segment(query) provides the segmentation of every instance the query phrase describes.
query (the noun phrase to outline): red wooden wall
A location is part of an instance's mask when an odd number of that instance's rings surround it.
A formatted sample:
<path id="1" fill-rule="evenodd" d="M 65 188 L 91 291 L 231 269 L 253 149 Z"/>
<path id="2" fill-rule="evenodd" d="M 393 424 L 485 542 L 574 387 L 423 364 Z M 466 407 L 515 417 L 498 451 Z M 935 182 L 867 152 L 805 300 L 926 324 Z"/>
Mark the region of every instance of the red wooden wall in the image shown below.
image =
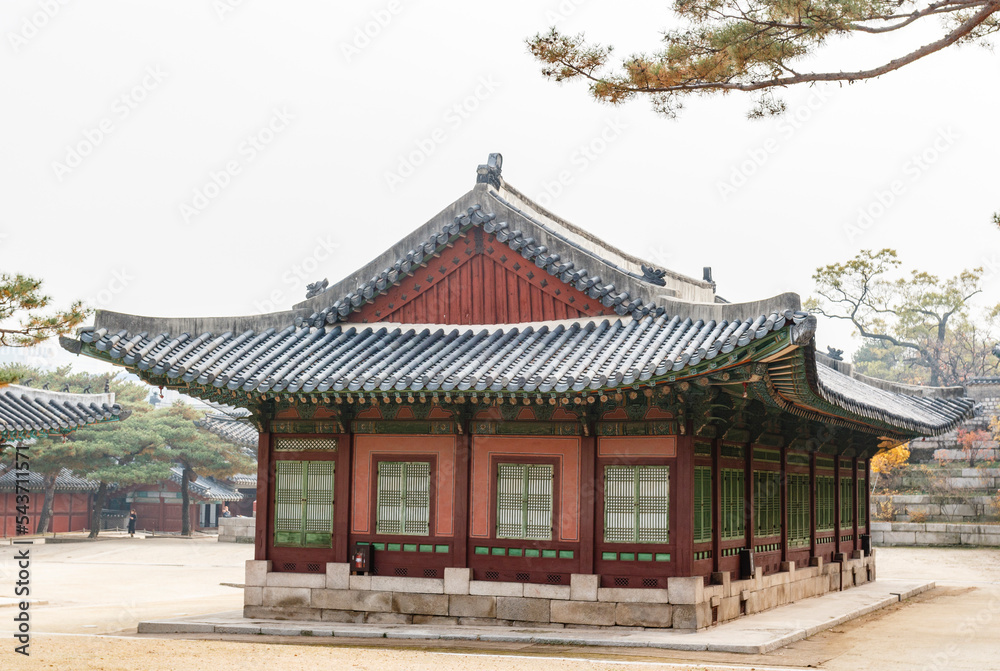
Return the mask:
<path id="1" fill-rule="evenodd" d="M 88 529 L 92 495 L 88 493 L 56 493 L 53 503 L 53 517 L 48 531 L 58 533 Z M 0 526 L 0 535 L 7 537 L 16 536 L 16 495 L 12 493 L 0 494 L 0 512 L 2 519 Z M 31 492 L 28 530 L 33 534 L 36 528 L 43 498 L 42 492 Z"/>
<path id="2" fill-rule="evenodd" d="M 472 230 L 441 255 L 349 317 L 349 321 L 366 323 L 377 322 L 452 324 L 510 324 L 616 314 L 613 310 L 540 268 L 478 228 Z"/>

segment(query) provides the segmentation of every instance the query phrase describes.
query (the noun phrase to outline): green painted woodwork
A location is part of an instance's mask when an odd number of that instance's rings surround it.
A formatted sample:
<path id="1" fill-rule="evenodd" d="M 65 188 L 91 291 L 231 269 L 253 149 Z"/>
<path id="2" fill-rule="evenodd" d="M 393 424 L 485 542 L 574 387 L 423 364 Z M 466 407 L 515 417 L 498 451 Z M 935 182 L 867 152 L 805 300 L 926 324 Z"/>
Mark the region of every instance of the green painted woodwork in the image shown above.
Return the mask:
<path id="1" fill-rule="evenodd" d="M 780 474 L 775 471 L 754 471 L 754 506 L 755 536 L 759 538 L 779 535 L 781 531 L 780 506 Z"/>
<path id="2" fill-rule="evenodd" d="M 710 467 L 704 466 L 697 466 L 694 470 L 694 500 L 693 504 L 694 526 L 694 543 L 708 542 L 712 541 L 712 471 Z"/>
<path id="3" fill-rule="evenodd" d="M 604 541 L 611 543 L 669 543 L 669 465 L 610 465 L 605 467 L 604 506 Z"/>
<path id="4" fill-rule="evenodd" d="M 834 476 L 823 476 L 821 475 L 816 477 L 816 525 L 817 531 L 833 531 L 835 524 L 834 514 L 835 510 L 834 481 Z"/>
<path id="5" fill-rule="evenodd" d="M 334 463 L 330 461 L 276 461 L 275 466 L 275 515 L 274 546 L 332 548 L 333 513 Z"/>
<path id="6" fill-rule="evenodd" d="M 376 514 L 376 529 L 378 534 L 397 535 L 429 535 L 430 481 L 430 464 L 426 462 L 395 462 L 383 461 L 378 463 L 378 484 Z"/>
<path id="7" fill-rule="evenodd" d="M 809 476 L 805 474 L 787 474 L 787 539 L 790 547 L 801 547 L 809 545 L 811 536 L 810 521 L 810 497 Z"/>
<path id="8" fill-rule="evenodd" d="M 745 473 L 743 469 L 721 469 L 721 494 L 720 498 L 721 516 L 721 540 L 737 540 L 745 537 Z"/>
<path id="9" fill-rule="evenodd" d="M 841 514 L 841 527 L 845 527 L 852 526 L 854 518 L 854 482 L 852 478 L 841 476 L 840 482 L 841 492 L 841 500 L 840 504 Z"/>
<path id="10" fill-rule="evenodd" d="M 552 464 L 522 464 L 502 463 L 498 465 L 497 488 L 497 517 L 496 538 L 510 539 L 551 540 L 552 536 L 553 496 L 553 476 L 554 470 Z"/>
<path id="11" fill-rule="evenodd" d="M 866 478 L 860 474 L 857 479 L 857 519 L 859 527 L 864 527 L 867 523 L 867 512 L 866 505 L 867 501 L 866 494 Z"/>

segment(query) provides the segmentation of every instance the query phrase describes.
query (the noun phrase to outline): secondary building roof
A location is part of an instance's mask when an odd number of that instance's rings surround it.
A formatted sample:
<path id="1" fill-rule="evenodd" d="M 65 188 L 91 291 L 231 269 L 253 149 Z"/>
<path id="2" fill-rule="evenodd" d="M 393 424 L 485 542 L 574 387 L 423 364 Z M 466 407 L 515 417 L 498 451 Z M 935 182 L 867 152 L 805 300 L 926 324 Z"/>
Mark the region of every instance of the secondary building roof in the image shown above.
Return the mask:
<path id="1" fill-rule="evenodd" d="M 87 424 L 124 420 L 130 413 L 115 402 L 114 393 L 92 394 L 81 394 L 52 391 L 16 385 L 0 386 L 0 440 L 9 441 L 44 435 L 65 434 Z"/>
<path id="2" fill-rule="evenodd" d="M 211 502 L 218 501 L 239 501 L 244 497 L 237 489 L 223 482 L 198 475 L 196 480 L 188 482 L 188 489 L 192 496 L 198 499 Z M 171 469 L 170 480 L 179 485 L 183 482 L 183 467 L 176 466 Z"/>
<path id="3" fill-rule="evenodd" d="M 18 471 L 10 469 L 0 476 L 0 492 L 12 492 L 16 490 L 18 484 L 29 491 L 40 492 L 44 490 L 44 479 L 43 475 L 34 471 Z M 75 476 L 68 469 L 62 469 L 55 480 L 55 492 L 83 493 L 96 492 L 100 486 L 97 482 Z"/>

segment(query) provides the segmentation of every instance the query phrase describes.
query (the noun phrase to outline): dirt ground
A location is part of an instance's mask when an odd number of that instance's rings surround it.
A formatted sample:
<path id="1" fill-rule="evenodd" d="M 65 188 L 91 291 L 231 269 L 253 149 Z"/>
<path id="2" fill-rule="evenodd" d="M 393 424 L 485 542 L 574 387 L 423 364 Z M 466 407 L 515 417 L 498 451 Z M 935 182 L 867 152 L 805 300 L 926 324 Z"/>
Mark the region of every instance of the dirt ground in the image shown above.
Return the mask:
<path id="1" fill-rule="evenodd" d="M 33 634 L 30 658 L 15 654 L 9 626 L 15 608 L 0 608 L 0 669 L 247 671 L 280 667 L 303 670 L 341 668 L 386 671 L 421 669 L 444 671 L 473 669 L 513 671 L 544 668 L 549 671 L 568 669 L 734 669 L 923 670 L 947 671 L 1000 669 L 1000 549 L 964 549 L 882 548 L 878 550 L 879 578 L 920 578 L 937 580 L 938 588 L 909 601 L 822 633 L 767 655 L 755 656 L 635 649 L 610 649 L 512 644 L 457 643 L 445 646 L 435 640 L 433 648 L 422 642 L 324 639 L 290 641 L 280 637 L 139 637 L 134 634 L 138 620 L 239 609 L 242 592 L 229 584 L 242 582 L 243 560 L 249 557 L 251 547 L 201 541 L 147 540 L 35 547 L 33 574 L 34 596 L 49 603 L 33 606 Z M 0 547 L 0 584 L 9 585 L 9 547 Z"/>

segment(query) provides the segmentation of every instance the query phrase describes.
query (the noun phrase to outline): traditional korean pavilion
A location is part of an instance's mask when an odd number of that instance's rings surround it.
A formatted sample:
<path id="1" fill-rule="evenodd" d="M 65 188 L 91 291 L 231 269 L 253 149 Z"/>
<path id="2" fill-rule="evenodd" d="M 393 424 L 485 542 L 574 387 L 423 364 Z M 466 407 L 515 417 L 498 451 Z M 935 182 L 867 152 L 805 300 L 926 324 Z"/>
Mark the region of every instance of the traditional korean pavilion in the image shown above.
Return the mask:
<path id="1" fill-rule="evenodd" d="M 0 386 L 0 453 L 12 467 L 14 458 L 14 449 L 4 444 L 30 442 L 37 437 L 66 435 L 87 424 L 122 421 L 131 413 L 117 404 L 113 393 L 85 394 L 53 391 L 18 385 Z M 56 476 L 51 527 L 54 532 L 78 531 L 89 527 L 94 492 L 99 488 L 97 483 L 73 476 L 69 471 L 63 470 Z M 41 505 L 40 493 L 43 489 L 43 477 L 39 473 L 0 467 L 0 536 L 14 536 L 16 531 L 18 485 L 37 495 L 29 511 L 28 529 L 33 532 L 37 526 Z M 30 447 L 24 451 L 30 467 Z"/>
<path id="2" fill-rule="evenodd" d="M 869 460 L 879 449 L 950 429 L 972 411 L 961 390 L 906 387 L 864 378 L 815 351 L 816 322 L 793 293 L 738 305 L 720 298 L 711 279 L 692 279 L 637 258 L 546 211 L 504 181 L 499 153 L 477 169 L 476 186 L 376 258 L 337 282 L 317 281 L 302 301 L 286 312 L 227 318 L 158 319 L 103 311 L 63 347 L 128 368 L 147 381 L 211 401 L 247 408 L 259 430 L 256 559 L 247 565 L 246 615 L 377 622 L 530 622 L 694 628 L 874 579 L 876 563 L 867 543 Z"/>

